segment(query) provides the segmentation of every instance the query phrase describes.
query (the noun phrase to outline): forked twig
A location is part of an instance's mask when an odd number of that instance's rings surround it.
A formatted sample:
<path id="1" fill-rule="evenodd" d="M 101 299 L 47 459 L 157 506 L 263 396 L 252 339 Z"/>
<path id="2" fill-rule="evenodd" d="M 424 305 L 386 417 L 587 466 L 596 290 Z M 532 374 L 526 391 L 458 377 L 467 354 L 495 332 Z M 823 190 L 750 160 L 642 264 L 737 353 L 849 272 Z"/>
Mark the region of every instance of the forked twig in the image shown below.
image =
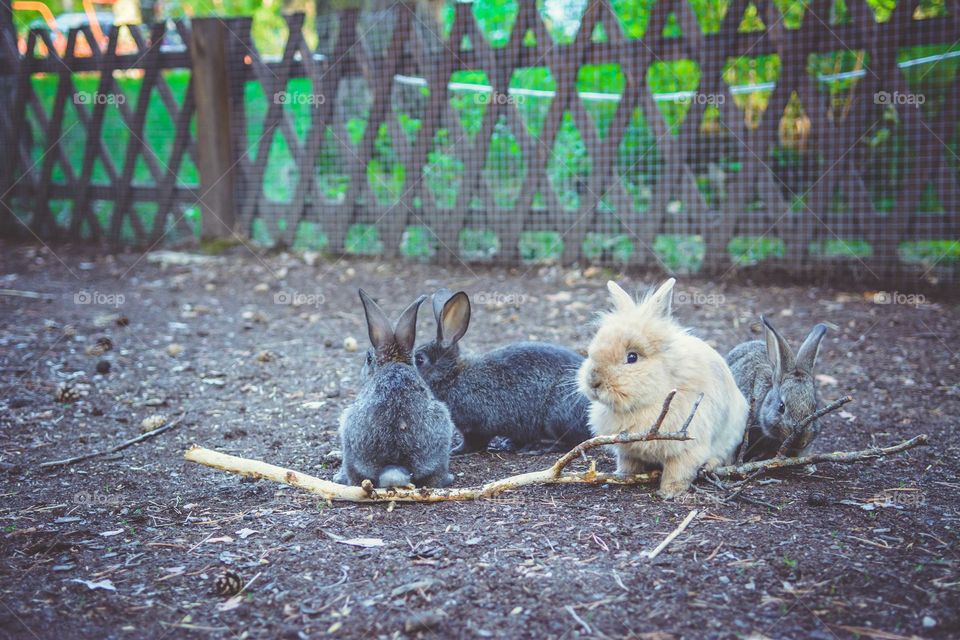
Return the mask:
<path id="1" fill-rule="evenodd" d="M 807 426 L 822 417 L 832 412 L 853 400 L 852 396 L 847 395 L 814 412 L 799 422 L 792 431 L 790 435 L 782 444 L 777 453 L 777 457 L 785 457 L 787 452 L 794 448 L 797 442 L 802 435 Z"/>
<path id="2" fill-rule="evenodd" d="M 644 433 L 621 432 L 615 435 L 593 437 L 562 456 L 548 468 L 493 481 L 478 487 L 454 488 L 400 488 L 378 489 L 367 483 L 362 486 L 347 486 L 259 461 L 242 458 L 195 446 L 184 453 L 187 460 L 232 473 L 259 479 L 267 479 L 293 486 L 321 496 L 330 501 L 371 502 L 433 502 L 475 500 L 492 498 L 504 492 L 527 486 L 554 484 L 593 484 L 639 485 L 655 483 L 658 475 L 645 473 L 627 476 L 597 472 L 592 462 L 586 471 L 578 473 L 564 473 L 564 469 L 586 451 L 599 446 L 625 444 L 655 440 L 692 440 L 685 432 L 699 405 L 698 398 L 680 431 L 668 434 L 658 433 L 668 411 L 662 410 L 659 419 Z M 744 478 L 761 471 L 823 462 L 850 463 L 892 455 L 927 443 L 927 435 L 920 435 L 887 448 L 872 448 L 859 451 L 814 454 L 795 458 L 777 458 L 716 468 L 711 472 L 718 478 Z M 668 409 L 675 394 L 669 394 L 663 405 Z"/>
<path id="3" fill-rule="evenodd" d="M 598 436 L 585 441 L 562 456 L 547 469 L 512 476 L 472 488 L 399 488 L 375 489 L 370 481 L 358 486 L 346 486 L 262 462 L 228 455 L 196 446 L 186 452 L 185 459 L 207 466 L 250 477 L 268 479 L 294 486 L 322 496 L 327 499 L 357 502 L 428 502 L 474 500 L 494 497 L 506 491 L 525 486 L 561 483 L 600 484 L 646 484 L 652 482 L 656 476 L 649 474 L 638 474 L 630 478 L 598 473 L 592 463 L 586 471 L 579 473 L 564 473 L 564 469 L 586 451 L 600 446 L 626 444 L 656 440 L 686 441 L 693 439 L 682 432 L 664 434 L 659 432 L 676 392 L 672 391 L 666 398 L 658 420 L 646 432 L 624 432 L 614 435 Z M 692 408 L 684 425 L 688 425 L 699 404 L 699 400 Z"/>

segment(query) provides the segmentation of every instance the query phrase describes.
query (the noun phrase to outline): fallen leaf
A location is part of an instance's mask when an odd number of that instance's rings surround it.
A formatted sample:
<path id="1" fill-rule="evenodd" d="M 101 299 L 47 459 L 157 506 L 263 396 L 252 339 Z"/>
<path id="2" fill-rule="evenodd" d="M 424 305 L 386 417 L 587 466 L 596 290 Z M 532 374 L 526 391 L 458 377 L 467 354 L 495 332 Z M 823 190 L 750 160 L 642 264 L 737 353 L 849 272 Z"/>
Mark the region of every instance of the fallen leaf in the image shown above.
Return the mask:
<path id="1" fill-rule="evenodd" d="M 83 584 L 91 590 L 96 590 L 100 589 L 109 591 L 116 592 L 116 588 L 113 584 L 111 580 L 107 579 L 99 581 L 90 581 L 82 579 L 72 579 L 71 582 Z"/>
<path id="2" fill-rule="evenodd" d="M 245 539 L 258 532 L 249 528 L 244 528 L 236 532 L 240 539 Z"/>
<path id="3" fill-rule="evenodd" d="M 212 538 L 206 541 L 210 543 L 227 542 L 232 542 L 235 540 L 229 536 L 221 536 L 223 537 Z"/>
<path id="4" fill-rule="evenodd" d="M 825 374 L 817 374 L 815 377 L 818 382 L 822 385 L 831 386 L 838 386 L 838 381 L 835 377 Z"/>
<path id="5" fill-rule="evenodd" d="M 335 541 L 347 545 L 365 548 L 370 548 L 383 546 L 386 544 L 382 539 L 376 538 L 362 538 L 340 539 Z"/>
<path id="6" fill-rule="evenodd" d="M 125 529 L 119 529 L 115 530 L 102 532 L 99 535 L 103 537 L 110 537 L 118 535 L 123 533 Z"/>

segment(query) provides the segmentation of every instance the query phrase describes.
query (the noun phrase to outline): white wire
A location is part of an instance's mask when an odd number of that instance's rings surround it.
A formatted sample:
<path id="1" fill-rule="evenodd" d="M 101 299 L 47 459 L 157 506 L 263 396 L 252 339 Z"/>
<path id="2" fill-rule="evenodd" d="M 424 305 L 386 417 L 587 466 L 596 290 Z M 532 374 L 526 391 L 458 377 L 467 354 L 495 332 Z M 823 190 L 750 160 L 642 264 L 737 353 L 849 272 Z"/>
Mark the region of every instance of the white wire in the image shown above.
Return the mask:
<path id="1" fill-rule="evenodd" d="M 899 68 L 907 68 L 924 64 L 933 63 L 960 56 L 960 50 L 903 61 L 898 63 Z M 730 86 L 731 93 L 737 95 L 772 90 L 776 85 L 775 81 L 751 84 Z M 666 93 L 653 93 L 654 101 L 665 102 L 687 100 L 697 95 L 697 91 L 678 91 Z M 487 93 L 492 92 L 492 86 L 481 84 L 450 82 L 447 87 L 452 91 Z M 866 76 L 866 70 L 853 71 L 831 74 L 818 74 L 818 80 L 826 83 Z M 555 97 L 555 91 L 520 88 L 508 88 L 508 94 L 518 96 L 548 98 Z M 622 98 L 621 94 L 594 92 L 577 92 L 581 98 L 588 101 L 600 101 L 619 102 Z M 427 86 L 427 80 L 421 77 L 397 74 L 394 78 L 397 83 L 415 86 Z"/>

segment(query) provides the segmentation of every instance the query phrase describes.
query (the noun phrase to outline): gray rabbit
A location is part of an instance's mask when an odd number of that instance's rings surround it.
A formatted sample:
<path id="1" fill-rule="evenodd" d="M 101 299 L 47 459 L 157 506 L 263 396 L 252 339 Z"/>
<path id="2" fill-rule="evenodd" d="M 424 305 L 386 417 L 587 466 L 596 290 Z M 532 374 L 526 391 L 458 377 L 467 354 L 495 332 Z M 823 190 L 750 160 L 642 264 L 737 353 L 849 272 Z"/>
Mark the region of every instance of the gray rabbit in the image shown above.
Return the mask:
<path id="1" fill-rule="evenodd" d="M 761 316 L 765 334 L 765 341 L 758 340 L 742 343 L 730 351 L 726 358 L 739 388 L 751 406 L 748 421 L 746 460 L 773 458 L 799 422 L 818 409 L 817 389 L 813 373 L 821 342 L 827 329 L 826 324 L 818 324 L 811 330 L 795 355 L 786 341 L 765 317 Z M 799 455 L 806 450 L 819 433 L 819 426 L 814 421 L 804 429 L 787 455 Z"/>
<path id="2" fill-rule="evenodd" d="M 426 296 L 421 296 L 402 313 L 394 326 L 378 305 L 361 289 L 359 293 L 364 309 L 372 348 L 368 350 L 361 376 L 363 383 L 356 399 L 341 415 L 339 432 L 342 444 L 343 464 L 333 481 L 343 484 L 359 485 L 364 479 L 370 479 L 379 487 L 416 486 L 445 487 L 454 480 L 448 469 L 451 444 L 454 427 L 446 406 L 435 398 L 413 365 L 412 356 L 415 341 L 417 313 Z"/>
<path id="3" fill-rule="evenodd" d="M 589 401 L 576 391 L 575 375 L 584 358 L 572 350 L 547 343 L 514 343 L 481 356 L 469 358 L 461 354 L 458 344 L 468 328 L 471 310 L 468 295 L 462 291 L 455 294 L 444 288 L 434 293 L 432 302 L 437 325 L 437 336 L 434 341 L 418 349 L 415 355 L 416 366 L 438 399 L 446 403 L 456 426 L 463 436 L 463 443 L 454 450 L 454 455 L 484 450 L 494 437 L 504 436 L 523 452 L 530 453 L 570 449 L 591 436 L 588 423 Z"/>

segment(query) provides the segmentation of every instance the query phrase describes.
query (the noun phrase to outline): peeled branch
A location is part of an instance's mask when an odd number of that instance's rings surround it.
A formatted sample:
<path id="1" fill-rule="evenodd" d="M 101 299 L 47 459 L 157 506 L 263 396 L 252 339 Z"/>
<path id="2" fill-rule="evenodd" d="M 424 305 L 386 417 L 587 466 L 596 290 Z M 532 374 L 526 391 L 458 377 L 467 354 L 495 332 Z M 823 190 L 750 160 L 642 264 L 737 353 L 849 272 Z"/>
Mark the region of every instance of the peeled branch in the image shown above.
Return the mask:
<path id="1" fill-rule="evenodd" d="M 368 479 L 359 486 L 348 486 L 263 462 L 234 456 L 197 446 L 191 448 L 184 454 L 187 460 L 234 474 L 283 483 L 318 495 L 330 501 L 369 502 L 432 502 L 477 500 L 493 498 L 505 492 L 528 486 L 555 484 L 588 484 L 643 485 L 656 483 L 660 475 L 656 472 L 625 476 L 596 472 L 595 461 L 590 461 L 587 470 L 578 473 L 564 472 L 565 468 L 592 448 L 656 440 L 693 440 L 685 433 L 699 405 L 699 400 L 693 406 L 680 432 L 663 434 L 659 432 L 676 391 L 672 391 L 664 401 L 663 409 L 655 424 L 644 433 L 623 432 L 616 435 L 598 436 L 585 441 L 561 457 L 547 469 L 511 476 L 490 482 L 478 487 L 448 488 L 375 488 Z M 744 478 L 760 471 L 819 463 L 853 463 L 892 455 L 927 443 L 927 435 L 919 435 L 908 440 L 886 448 L 874 448 L 850 452 L 819 453 L 798 457 L 776 457 L 772 459 L 724 466 L 713 470 L 712 474 L 719 478 Z"/>

